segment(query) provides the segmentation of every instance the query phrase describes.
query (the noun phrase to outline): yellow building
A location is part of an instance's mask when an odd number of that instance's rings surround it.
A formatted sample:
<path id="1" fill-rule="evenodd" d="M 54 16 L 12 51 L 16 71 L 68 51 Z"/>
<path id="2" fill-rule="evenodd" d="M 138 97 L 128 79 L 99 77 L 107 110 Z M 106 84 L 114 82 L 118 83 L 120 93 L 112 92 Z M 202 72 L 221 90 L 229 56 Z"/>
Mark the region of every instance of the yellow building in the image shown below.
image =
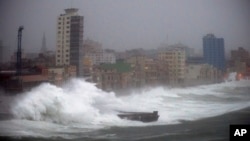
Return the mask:
<path id="1" fill-rule="evenodd" d="M 167 64 L 168 70 L 169 82 L 173 84 L 178 83 L 182 83 L 185 77 L 185 66 L 186 56 L 185 49 L 180 47 L 173 47 L 175 48 L 170 48 L 165 50 L 158 53 L 158 59 L 161 61 L 165 62 Z"/>
<path id="2" fill-rule="evenodd" d="M 92 81 L 93 66 L 92 60 L 89 58 L 85 56 L 83 59 L 83 77 L 85 77 L 87 81 Z"/>
<path id="3" fill-rule="evenodd" d="M 168 70 L 167 66 L 165 62 L 159 60 L 146 57 L 142 55 L 138 56 L 133 56 L 126 60 L 126 62 L 130 64 L 133 70 L 132 76 L 133 74 L 132 80 L 133 86 L 137 88 L 145 86 L 154 86 L 164 84 L 165 84 L 169 81 L 167 81 L 168 77 Z"/>
<path id="4" fill-rule="evenodd" d="M 67 66 L 63 67 L 54 67 L 48 68 L 48 77 L 50 82 L 56 85 L 60 85 L 59 86 L 64 82 L 69 79 L 72 78 L 76 77 L 77 71 L 76 66 Z"/>

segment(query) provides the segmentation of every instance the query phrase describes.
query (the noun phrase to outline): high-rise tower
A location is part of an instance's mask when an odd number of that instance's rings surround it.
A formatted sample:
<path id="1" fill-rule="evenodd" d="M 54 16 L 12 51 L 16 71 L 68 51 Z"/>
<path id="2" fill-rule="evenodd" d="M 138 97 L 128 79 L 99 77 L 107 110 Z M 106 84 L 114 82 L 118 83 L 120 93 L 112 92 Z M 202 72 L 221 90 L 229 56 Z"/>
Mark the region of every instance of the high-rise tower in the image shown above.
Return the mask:
<path id="1" fill-rule="evenodd" d="M 222 38 L 217 38 L 212 34 L 207 34 L 207 35 L 203 37 L 203 50 L 204 58 L 205 62 L 213 66 L 222 71 L 225 71 L 225 58 L 224 43 L 224 39 Z"/>
<path id="2" fill-rule="evenodd" d="M 73 65 L 77 67 L 77 74 L 79 77 L 80 72 L 80 68 L 81 52 L 83 45 L 83 20 L 84 20 L 83 16 L 79 16 L 77 12 L 79 10 L 75 8 L 68 8 L 70 9 L 65 9 L 65 13 L 60 15 L 58 18 L 57 23 L 57 42 L 56 61 L 56 65 L 58 66 L 62 66 Z"/>

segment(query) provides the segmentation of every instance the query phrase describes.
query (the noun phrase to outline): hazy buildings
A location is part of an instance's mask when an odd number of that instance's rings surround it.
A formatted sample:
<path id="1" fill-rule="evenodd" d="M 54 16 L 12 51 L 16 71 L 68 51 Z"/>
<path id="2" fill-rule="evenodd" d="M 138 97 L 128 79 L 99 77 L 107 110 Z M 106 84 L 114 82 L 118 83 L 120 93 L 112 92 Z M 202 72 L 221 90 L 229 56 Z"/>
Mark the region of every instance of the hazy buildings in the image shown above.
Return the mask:
<path id="1" fill-rule="evenodd" d="M 220 82 L 221 78 L 221 71 L 220 71 L 216 68 L 211 65 L 204 63 L 203 58 L 198 57 L 194 57 L 187 60 L 186 68 L 185 81 L 185 86 L 199 85 L 204 84 L 208 84 L 218 82 Z"/>
<path id="2" fill-rule="evenodd" d="M 229 71 L 232 72 L 236 72 L 244 75 L 245 76 L 250 76 L 250 69 L 247 68 L 250 68 L 250 56 L 248 51 L 242 47 L 240 47 L 236 50 L 232 50 L 231 53 L 231 58 L 228 64 L 229 66 Z"/>
<path id="3" fill-rule="evenodd" d="M 184 81 L 185 73 L 185 67 L 186 55 L 185 48 L 180 47 L 176 46 L 170 48 L 165 50 L 166 51 L 162 50 L 162 51 L 158 53 L 158 59 L 167 63 L 168 67 L 168 71 L 169 81 L 171 84 L 180 83 L 182 83 Z"/>
<path id="4" fill-rule="evenodd" d="M 97 53 L 101 51 L 102 50 L 102 46 L 99 42 L 88 39 L 86 40 L 84 40 L 83 47 L 83 54 L 85 55 L 91 53 Z"/>
<path id="5" fill-rule="evenodd" d="M 137 56 L 133 56 L 127 59 L 126 58 L 126 62 L 130 64 L 133 71 L 131 80 L 132 80 L 133 85 L 131 85 L 135 88 L 140 88 L 146 86 L 153 86 L 166 84 L 168 81 L 168 68 L 166 62 L 151 58 L 147 57 L 143 55 L 139 55 Z"/>
<path id="6" fill-rule="evenodd" d="M 90 53 L 85 55 L 85 58 L 89 58 L 91 61 L 93 65 L 98 65 L 102 63 L 108 63 L 112 64 L 116 63 L 116 58 L 114 53 L 104 52 L 106 51 L 100 51 L 102 52 L 94 53 Z"/>
<path id="7" fill-rule="evenodd" d="M 60 85 L 59 86 L 63 84 L 63 82 L 64 82 L 70 78 L 75 77 L 76 77 L 76 66 L 67 66 L 63 67 L 51 67 L 47 69 L 47 73 L 49 81 L 50 82 L 56 85 Z"/>
<path id="8" fill-rule="evenodd" d="M 250 59 L 250 56 L 248 51 L 242 47 L 239 47 L 238 50 L 232 50 L 231 53 L 231 60 L 237 61 L 246 62 Z"/>
<path id="9" fill-rule="evenodd" d="M 114 64 L 101 64 L 95 67 L 94 70 L 93 80 L 97 85 L 98 87 L 108 91 L 113 90 L 118 90 L 130 88 L 132 84 L 131 82 L 132 76 L 131 78 L 132 72 L 132 70 L 130 64 L 122 62 L 117 62 Z"/>
<path id="10" fill-rule="evenodd" d="M 84 41 L 83 49 L 84 55 L 84 61 L 89 60 L 94 65 L 98 65 L 102 63 L 112 63 L 110 64 L 116 63 L 116 58 L 115 53 L 111 50 L 103 50 L 101 44 L 95 41 L 88 39 Z"/>
<path id="11" fill-rule="evenodd" d="M 203 37 L 203 53 L 205 62 L 223 71 L 225 71 L 225 58 L 224 43 L 224 39 L 222 38 L 217 38 L 212 34 L 207 34 L 207 35 Z"/>
<path id="12" fill-rule="evenodd" d="M 80 66 L 80 62 L 82 53 L 81 52 L 83 44 L 83 20 L 84 20 L 83 16 L 79 16 L 77 12 L 79 10 L 74 8 L 69 8 L 71 9 L 65 9 L 65 14 L 61 14 L 58 18 L 57 23 L 57 42 L 56 61 L 56 65 L 59 66 L 63 66 L 72 65 L 76 66 L 77 70 L 77 75 L 79 75 L 81 70 Z"/>

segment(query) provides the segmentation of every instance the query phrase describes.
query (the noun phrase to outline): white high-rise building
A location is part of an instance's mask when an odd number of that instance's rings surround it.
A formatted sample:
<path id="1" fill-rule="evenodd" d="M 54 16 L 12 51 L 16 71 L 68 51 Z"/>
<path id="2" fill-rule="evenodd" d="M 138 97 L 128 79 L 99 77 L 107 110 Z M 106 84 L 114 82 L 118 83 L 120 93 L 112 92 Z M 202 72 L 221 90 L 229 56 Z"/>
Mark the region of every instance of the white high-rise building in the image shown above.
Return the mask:
<path id="1" fill-rule="evenodd" d="M 77 75 L 80 75 L 80 69 L 81 71 L 80 62 L 82 54 L 81 52 L 83 45 L 83 23 L 84 19 L 83 16 L 79 16 L 77 12 L 79 10 L 75 8 L 68 8 L 70 9 L 65 9 L 65 13 L 60 15 L 57 20 L 57 41 L 56 46 L 57 44 L 56 59 L 56 66 L 65 66 L 72 65 L 76 66 L 77 70 Z"/>

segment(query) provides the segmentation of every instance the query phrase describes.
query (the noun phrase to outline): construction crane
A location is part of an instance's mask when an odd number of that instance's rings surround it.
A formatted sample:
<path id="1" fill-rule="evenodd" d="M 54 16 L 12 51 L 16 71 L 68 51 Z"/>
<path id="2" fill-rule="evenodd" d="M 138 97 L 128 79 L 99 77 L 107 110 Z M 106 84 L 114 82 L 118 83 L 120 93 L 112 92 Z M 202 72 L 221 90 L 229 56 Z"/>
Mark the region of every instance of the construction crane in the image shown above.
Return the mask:
<path id="1" fill-rule="evenodd" d="M 16 75 L 19 76 L 22 74 L 22 53 L 21 48 L 22 34 L 22 30 L 25 28 L 23 26 L 19 26 L 18 33 L 18 41 L 17 52 L 17 56 L 16 60 L 17 58 L 16 69 Z"/>

